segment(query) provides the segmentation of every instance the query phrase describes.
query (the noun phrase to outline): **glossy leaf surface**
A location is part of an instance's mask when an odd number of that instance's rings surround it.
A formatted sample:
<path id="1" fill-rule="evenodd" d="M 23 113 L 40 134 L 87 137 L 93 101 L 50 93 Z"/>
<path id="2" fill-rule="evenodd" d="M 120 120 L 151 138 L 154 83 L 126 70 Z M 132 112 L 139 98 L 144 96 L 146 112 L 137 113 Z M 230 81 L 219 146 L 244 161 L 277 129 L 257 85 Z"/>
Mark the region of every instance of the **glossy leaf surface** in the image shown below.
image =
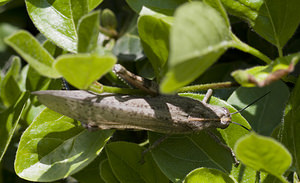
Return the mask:
<path id="1" fill-rule="evenodd" d="M 52 181 L 64 178 L 77 172 L 82 169 L 95 159 L 96 157 L 101 151 L 106 142 L 111 136 L 113 131 L 108 130 L 104 131 L 89 132 L 81 127 L 79 122 L 59 114 L 48 109 L 45 109 L 22 135 L 15 161 L 15 170 L 18 175 L 24 179 L 33 181 L 46 182 Z"/>

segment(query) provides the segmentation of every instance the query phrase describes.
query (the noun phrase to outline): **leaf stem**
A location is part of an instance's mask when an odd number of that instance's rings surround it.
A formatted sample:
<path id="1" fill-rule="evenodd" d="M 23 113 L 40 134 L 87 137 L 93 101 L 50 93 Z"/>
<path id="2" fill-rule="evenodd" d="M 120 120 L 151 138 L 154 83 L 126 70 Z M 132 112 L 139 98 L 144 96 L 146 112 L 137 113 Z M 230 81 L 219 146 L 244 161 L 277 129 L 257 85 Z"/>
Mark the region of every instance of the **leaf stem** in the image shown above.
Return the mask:
<path id="1" fill-rule="evenodd" d="M 264 54 L 262 53 L 258 50 L 241 41 L 241 40 L 232 33 L 232 37 L 234 41 L 232 46 L 238 49 L 247 53 L 249 53 L 264 61 L 264 62 L 268 64 L 272 63 L 272 60 Z"/>
<path id="2" fill-rule="evenodd" d="M 178 93 L 191 92 L 204 91 L 202 90 L 214 89 L 229 88 L 238 86 L 240 85 L 236 82 L 221 82 L 217 83 L 204 84 L 189 86 L 183 87 L 178 90 Z"/>
<path id="3" fill-rule="evenodd" d="M 283 52 L 282 48 L 281 48 L 278 46 L 277 46 L 279 57 L 283 57 Z"/>

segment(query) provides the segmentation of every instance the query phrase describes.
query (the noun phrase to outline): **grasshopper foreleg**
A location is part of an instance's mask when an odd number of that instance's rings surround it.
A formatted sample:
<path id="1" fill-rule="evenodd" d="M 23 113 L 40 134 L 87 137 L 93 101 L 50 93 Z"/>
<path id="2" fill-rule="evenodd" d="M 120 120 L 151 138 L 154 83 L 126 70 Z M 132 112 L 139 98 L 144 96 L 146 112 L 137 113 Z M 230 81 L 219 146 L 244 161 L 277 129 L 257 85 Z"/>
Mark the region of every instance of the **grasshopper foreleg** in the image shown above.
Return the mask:
<path id="1" fill-rule="evenodd" d="M 171 135 L 165 135 L 155 141 L 154 143 L 145 150 L 142 152 L 142 154 L 140 162 L 141 164 L 145 163 L 144 157 L 146 153 L 147 153 L 156 147 L 169 137 Z"/>

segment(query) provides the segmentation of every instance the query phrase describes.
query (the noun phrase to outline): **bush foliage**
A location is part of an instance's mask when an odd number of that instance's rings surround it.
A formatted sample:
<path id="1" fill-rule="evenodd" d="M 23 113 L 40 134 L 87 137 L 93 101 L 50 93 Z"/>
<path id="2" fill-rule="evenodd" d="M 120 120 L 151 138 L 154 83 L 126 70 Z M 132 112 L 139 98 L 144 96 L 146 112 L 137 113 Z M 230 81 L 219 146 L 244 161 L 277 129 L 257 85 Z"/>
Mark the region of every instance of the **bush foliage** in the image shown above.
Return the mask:
<path id="1" fill-rule="evenodd" d="M 298 182 L 300 171 L 300 124 L 300 88 L 299 69 L 296 65 L 300 57 L 299 10 L 300 0 L 201 0 L 58 0 L 0 0 L 0 124 L 0 182 L 79 182 L 84 183 L 105 182 L 109 183 L 120 182 L 232 182 Z M 91 132 L 81 126 L 80 122 L 46 108 L 31 92 L 42 90 L 61 90 L 65 80 L 73 89 L 90 90 L 95 92 L 130 93 L 135 90 L 119 79 L 112 69 L 116 63 L 121 64 L 133 73 L 158 83 L 160 93 L 166 95 L 177 94 L 199 100 L 203 99 L 201 92 L 210 88 L 215 89 L 209 104 L 226 107 L 232 113 L 246 106 L 265 94 L 271 92 L 249 107 L 242 114 L 233 114 L 231 120 L 252 129 L 251 133 L 234 123 L 225 129 L 216 129 L 212 130 L 223 142 L 233 149 L 241 163 L 238 167 L 234 166 L 230 152 L 209 136 L 205 131 L 186 135 L 172 135 L 145 155 L 145 163 L 140 163 L 143 151 L 163 135 L 153 132 L 125 130 L 99 130 Z"/>

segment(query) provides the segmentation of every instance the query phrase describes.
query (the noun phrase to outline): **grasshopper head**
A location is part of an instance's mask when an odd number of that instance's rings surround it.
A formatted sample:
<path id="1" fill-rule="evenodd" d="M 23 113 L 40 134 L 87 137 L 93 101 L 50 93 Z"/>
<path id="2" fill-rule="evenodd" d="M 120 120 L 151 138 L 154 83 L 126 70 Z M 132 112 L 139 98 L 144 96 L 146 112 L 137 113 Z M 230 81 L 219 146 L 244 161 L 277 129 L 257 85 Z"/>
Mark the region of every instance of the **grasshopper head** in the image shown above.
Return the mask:
<path id="1" fill-rule="evenodd" d="M 223 106 L 221 111 L 220 109 L 220 113 L 216 115 L 220 116 L 220 124 L 219 128 L 222 128 L 223 129 L 228 127 L 231 122 L 231 115 L 228 109 L 224 107 Z"/>

